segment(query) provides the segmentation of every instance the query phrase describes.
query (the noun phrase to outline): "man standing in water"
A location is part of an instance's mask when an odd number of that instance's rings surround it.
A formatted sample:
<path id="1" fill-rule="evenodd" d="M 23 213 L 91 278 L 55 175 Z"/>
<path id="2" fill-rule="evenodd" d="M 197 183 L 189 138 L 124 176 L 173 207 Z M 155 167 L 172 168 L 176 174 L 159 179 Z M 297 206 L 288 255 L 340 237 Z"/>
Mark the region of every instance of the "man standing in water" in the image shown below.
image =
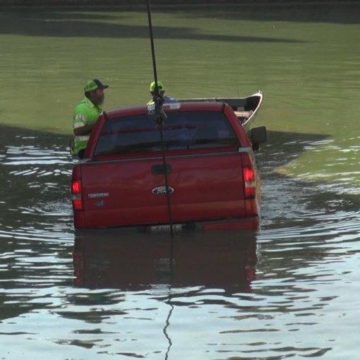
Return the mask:
<path id="1" fill-rule="evenodd" d="M 86 147 L 92 130 L 102 112 L 101 106 L 104 101 L 104 90 L 110 86 L 103 84 L 99 79 L 94 79 L 86 82 L 84 89 L 85 97 L 75 108 L 73 119 L 73 129 L 74 137 L 71 151 L 73 155 L 83 158 Z"/>

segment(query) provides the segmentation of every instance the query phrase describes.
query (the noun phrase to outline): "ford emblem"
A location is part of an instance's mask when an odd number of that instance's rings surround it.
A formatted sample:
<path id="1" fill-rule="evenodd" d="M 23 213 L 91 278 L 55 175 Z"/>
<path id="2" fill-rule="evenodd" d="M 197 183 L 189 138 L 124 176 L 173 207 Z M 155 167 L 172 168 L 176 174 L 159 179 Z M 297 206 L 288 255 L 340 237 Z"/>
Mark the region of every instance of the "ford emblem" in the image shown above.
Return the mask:
<path id="1" fill-rule="evenodd" d="M 166 186 L 159 186 L 152 189 L 152 193 L 155 195 L 165 195 L 169 194 L 169 195 L 173 194 L 175 190 L 170 186 L 169 185 L 166 192 Z"/>

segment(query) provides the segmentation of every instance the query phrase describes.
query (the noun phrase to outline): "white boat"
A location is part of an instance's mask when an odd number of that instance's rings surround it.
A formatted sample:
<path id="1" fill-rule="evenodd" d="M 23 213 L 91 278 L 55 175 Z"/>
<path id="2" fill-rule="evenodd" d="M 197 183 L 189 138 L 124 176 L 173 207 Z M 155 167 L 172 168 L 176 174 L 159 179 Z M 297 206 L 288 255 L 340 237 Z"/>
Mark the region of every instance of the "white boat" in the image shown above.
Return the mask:
<path id="1" fill-rule="evenodd" d="M 249 96 L 241 98 L 223 98 L 219 97 L 213 98 L 197 98 L 181 99 L 177 101 L 182 102 L 221 102 L 226 103 L 231 106 L 241 123 L 245 128 L 249 128 L 250 123 L 254 120 L 259 109 L 262 103 L 263 97 L 262 93 L 263 92 L 259 91 Z"/>

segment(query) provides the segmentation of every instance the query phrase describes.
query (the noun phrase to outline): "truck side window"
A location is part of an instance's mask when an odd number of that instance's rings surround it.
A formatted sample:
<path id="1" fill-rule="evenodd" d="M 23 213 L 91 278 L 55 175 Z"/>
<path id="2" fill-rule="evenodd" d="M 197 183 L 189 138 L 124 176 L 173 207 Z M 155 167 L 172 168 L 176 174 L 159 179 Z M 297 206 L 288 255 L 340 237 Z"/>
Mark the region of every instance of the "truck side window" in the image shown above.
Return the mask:
<path id="1" fill-rule="evenodd" d="M 237 138 L 232 128 L 224 114 L 219 112 L 204 111 L 184 112 L 169 112 L 164 127 L 164 135 L 165 145 L 167 150 L 208 148 L 221 147 L 229 145 L 239 145 Z M 142 115 L 114 118 L 110 118 L 105 124 L 100 135 L 94 155 L 134 153 L 139 152 L 152 152 L 161 150 L 160 133 L 156 123 L 146 114 Z"/>

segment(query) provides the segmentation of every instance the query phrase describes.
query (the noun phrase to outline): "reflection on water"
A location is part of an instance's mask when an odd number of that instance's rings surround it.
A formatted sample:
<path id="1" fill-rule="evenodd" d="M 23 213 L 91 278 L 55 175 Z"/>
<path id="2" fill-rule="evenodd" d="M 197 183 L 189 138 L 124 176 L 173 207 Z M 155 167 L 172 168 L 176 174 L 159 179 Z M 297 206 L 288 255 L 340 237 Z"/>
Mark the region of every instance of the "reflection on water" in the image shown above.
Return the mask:
<path id="1" fill-rule="evenodd" d="M 229 306 L 232 302 L 229 298 L 235 293 L 251 291 L 251 283 L 255 278 L 256 254 L 256 239 L 254 233 L 226 233 L 204 234 L 190 232 L 186 234 L 177 235 L 171 240 L 168 234 L 147 234 L 113 230 L 105 231 L 85 231 L 75 237 L 73 257 L 74 261 L 75 286 L 93 289 L 121 289 L 124 295 L 135 291 L 155 298 L 168 307 L 166 318 L 162 320 L 162 333 L 168 344 L 166 351 L 162 358 L 167 359 L 176 340 L 172 332 L 173 319 L 179 307 L 196 308 L 214 305 Z M 60 313 L 64 316 L 90 321 L 94 314 L 89 312 L 80 314 L 68 311 Z M 127 318 L 130 314 L 125 311 L 121 313 L 111 313 Z M 158 304 L 155 313 L 160 311 Z M 137 315 L 137 320 L 143 320 Z"/>
<path id="2" fill-rule="evenodd" d="M 325 136 L 313 134 L 293 134 L 270 132 L 271 142 L 256 156 L 263 187 L 262 228 L 258 233 L 178 233 L 172 242 L 168 234 L 113 230 L 84 231 L 74 234 L 69 192 L 72 161 L 68 154 L 66 137 L 26 133 L 20 135 L 7 127 L 1 132 L 0 167 L 0 337 L 1 358 L 17 360 L 26 353 L 29 358 L 74 359 L 148 358 L 153 359 L 236 359 L 279 359 L 287 357 L 319 357 L 352 359 L 357 357 L 357 332 L 360 304 L 358 299 L 359 253 L 359 197 L 350 193 L 327 192 L 321 183 L 305 182 L 283 176 L 279 169 L 307 151 L 309 146 L 330 145 L 332 141 Z M 341 182 L 332 182 L 335 188 Z"/>
<path id="3" fill-rule="evenodd" d="M 255 277 L 256 253 L 256 241 L 254 233 L 219 233 L 211 234 L 191 233 L 179 235 L 170 240 L 168 234 L 139 234 L 111 231 L 98 231 L 85 233 L 75 238 L 74 257 L 75 285 L 90 288 L 116 288 L 130 290 L 141 290 L 160 284 L 165 284 L 174 287 L 200 286 L 214 288 L 222 288 L 228 292 L 235 291 L 249 291 L 251 287 L 251 282 Z"/>

